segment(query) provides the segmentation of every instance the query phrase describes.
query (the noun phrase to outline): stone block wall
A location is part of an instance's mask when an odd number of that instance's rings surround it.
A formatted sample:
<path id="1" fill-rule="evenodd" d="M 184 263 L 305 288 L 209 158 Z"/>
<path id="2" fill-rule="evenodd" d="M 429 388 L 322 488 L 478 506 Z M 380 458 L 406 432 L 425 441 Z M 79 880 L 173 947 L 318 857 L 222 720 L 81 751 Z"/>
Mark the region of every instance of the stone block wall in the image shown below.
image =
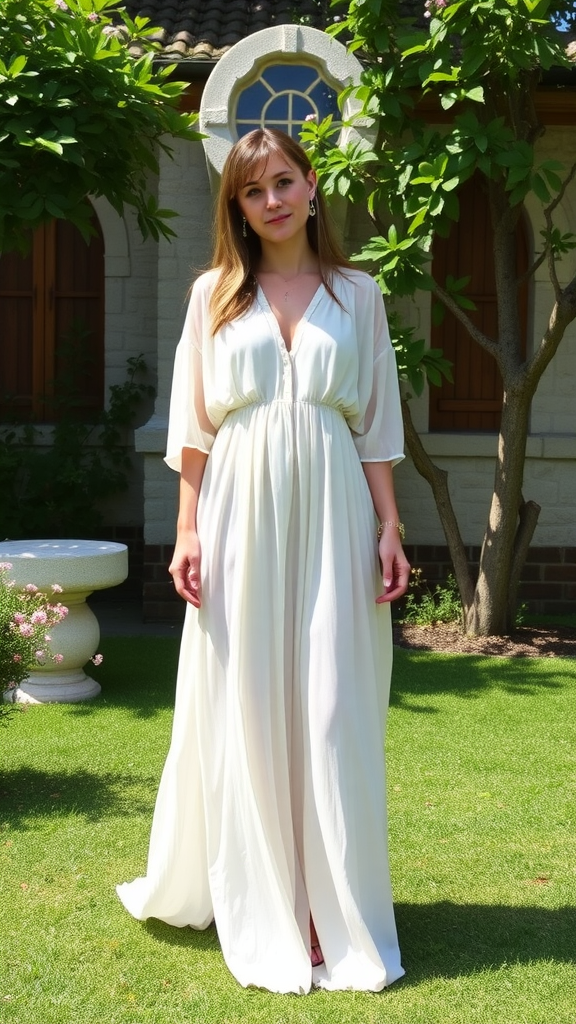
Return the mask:
<path id="1" fill-rule="evenodd" d="M 576 547 L 534 547 L 529 550 L 519 591 L 519 604 L 526 604 L 530 613 L 542 615 L 573 615 L 576 626 Z M 185 606 L 174 590 L 168 571 L 173 549 L 171 544 L 145 544 L 143 552 L 143 621 L 183 621 Z M 445 582 L 452 569 L 446 545 L 406 544 L 406 552 L 413 568 L 420 568 L 432 592 L 437 583 Z M 478 546 L 468 546 L 467 553 L 473 568 L 477 568 L 480 552 Z"/>

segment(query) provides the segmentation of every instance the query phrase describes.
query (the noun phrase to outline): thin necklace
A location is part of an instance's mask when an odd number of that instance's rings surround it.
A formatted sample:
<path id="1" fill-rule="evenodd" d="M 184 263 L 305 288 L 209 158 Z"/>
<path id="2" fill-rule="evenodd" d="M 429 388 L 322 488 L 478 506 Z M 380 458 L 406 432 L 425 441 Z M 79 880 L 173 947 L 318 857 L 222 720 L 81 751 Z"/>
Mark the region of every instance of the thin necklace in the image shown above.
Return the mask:
<path id="1" fill-rule="evenodd" d="M 307 274 L 316 272 L 316 268 L 313 269 L 306 270 L 299 273 L 290 278 L 286 278 L 278 272 L 270 271 L 264 271 L 264 273 L 275 274 L 283 281 L 286 286 L 288 284 L 292 286 L 301 277 Z M 291 288 L 288 288 L 284 293 L 283 300 L 285 304 L 289 298 Z"/>

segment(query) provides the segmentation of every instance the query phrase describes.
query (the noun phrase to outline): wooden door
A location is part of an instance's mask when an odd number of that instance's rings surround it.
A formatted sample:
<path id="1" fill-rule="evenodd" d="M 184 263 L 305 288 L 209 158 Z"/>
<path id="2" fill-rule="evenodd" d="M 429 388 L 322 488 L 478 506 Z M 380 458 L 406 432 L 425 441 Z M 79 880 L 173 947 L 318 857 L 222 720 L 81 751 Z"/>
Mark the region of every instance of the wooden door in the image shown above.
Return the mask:
<path id="1" fill-rule="evenodd" d="M 429 427 L 431 431 L 464 432 L 498 432 L 502 407 L 502 382 L 496 360 L 470 338 L 462 324 L 447 310 L 442 323 L 432 327 L 431 346 L 443 349 L 445 356 L 452 361 L 453 384 L 444 380 L 441 387 L 430 387 Z M 464 294 L 474 301 L 477 310 L 467 312 L 472 322 L 494 341 L 498 336 L 496 290 L 493 259 L 493 235 L 488 200 L 480 178 L 474 177 L 460 190 L 460 216 L 447 239 L 436 237 L 433 248 L 433 272 L 437 281 L 444 282 L 450 273 L 455 279 L 472 275 Z M 525 227 L 523 221 L 517 228 L 517 273 L 520 277 L 528 266 L 528 247 Z M 528 286 L 524 285 L 519 289 L 518 297 L 525 350 L 527 328 Z"/>

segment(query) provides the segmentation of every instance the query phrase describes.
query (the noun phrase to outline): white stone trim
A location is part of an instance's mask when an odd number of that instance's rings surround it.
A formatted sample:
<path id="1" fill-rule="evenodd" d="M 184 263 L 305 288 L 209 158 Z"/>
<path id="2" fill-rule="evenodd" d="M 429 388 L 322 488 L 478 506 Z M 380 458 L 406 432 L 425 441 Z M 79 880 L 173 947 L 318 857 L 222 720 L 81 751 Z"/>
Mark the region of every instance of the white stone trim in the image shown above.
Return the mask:
<path id="1" fill-rule="evenodd" d="M 206 83 L 200 107 L 200 130 L 208 136 L 203 142 L 210 174 L 219 176 L 229 151 L 237 139 L 232 121 L 237 96 L 245 84 L 256 76 L 259 68 L 276 63 L 295 63 L 303 60 L 316 66 L 327 83 L 338 92 L 350 84 L 360 84 L 362 65 L 340 42 L 323 32 L 303 25 L 288 24 L 265 29 L 241 40 L 221 57 Z M 356 138 L 371 136 L 371 121 L 366 118 L 357 118 L 354 129 L 344 128 L 338 143 L 342 145 Z M 362 105 L 354 98 L 347 98 L 341 115 L 345 121 L 359 113 Z"/>
<path id="2" fill-rule="evenodd" d="M 104 240 L 105 262 L 105 277 L 130 277 L 131 269 L 129 243 L 126 225 L 124 220 L 103 196 L 89 198 L 97 216 L 101 227 Z"/>
<path id="3" fill-rule="evenodd" d="M 420 437 L 423 445 L 430 457 L 463 458 L 496 458 L 498 446 L 498 434 L 421 433 Z M 545 459 L 576 460 L 576 442 L 573 435 L 559 435 L 529 434 L 527 438 L 526 459 Z"/>

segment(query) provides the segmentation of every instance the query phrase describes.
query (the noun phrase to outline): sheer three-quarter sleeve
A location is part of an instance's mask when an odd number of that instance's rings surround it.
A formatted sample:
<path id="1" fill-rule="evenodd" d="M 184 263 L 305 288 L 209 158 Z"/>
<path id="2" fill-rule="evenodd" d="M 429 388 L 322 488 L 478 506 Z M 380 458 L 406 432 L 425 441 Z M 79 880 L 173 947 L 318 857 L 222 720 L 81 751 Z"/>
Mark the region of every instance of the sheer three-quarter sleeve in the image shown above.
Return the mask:
<path id="1" fill-rule="evenodd" d="M 202 289 L 195 283 L 190 300 L 182 335 L 176 350 L 170 404 L 166 464 L 177 472 L 181 472 L 181 455 L 183 447 L 194 448 L 209 454 L 217 430 L 207 415 L 204 398 L 202 344 L 205 336 L 208 314 L 205 296 Z"/>
<path id="2" fill-rule="evenodd" d="M 360 411 L 357 421 L 350 424 L 355 445 L 361 461 L 370 462 L 384 461 L 396 464 L 403 459 L 404 437 L 396 359 L 390 338 L 384 305 L 379 288 L 369 277 L 356 302 L 358 339 L 360 359 L 358 388 Z"/>

